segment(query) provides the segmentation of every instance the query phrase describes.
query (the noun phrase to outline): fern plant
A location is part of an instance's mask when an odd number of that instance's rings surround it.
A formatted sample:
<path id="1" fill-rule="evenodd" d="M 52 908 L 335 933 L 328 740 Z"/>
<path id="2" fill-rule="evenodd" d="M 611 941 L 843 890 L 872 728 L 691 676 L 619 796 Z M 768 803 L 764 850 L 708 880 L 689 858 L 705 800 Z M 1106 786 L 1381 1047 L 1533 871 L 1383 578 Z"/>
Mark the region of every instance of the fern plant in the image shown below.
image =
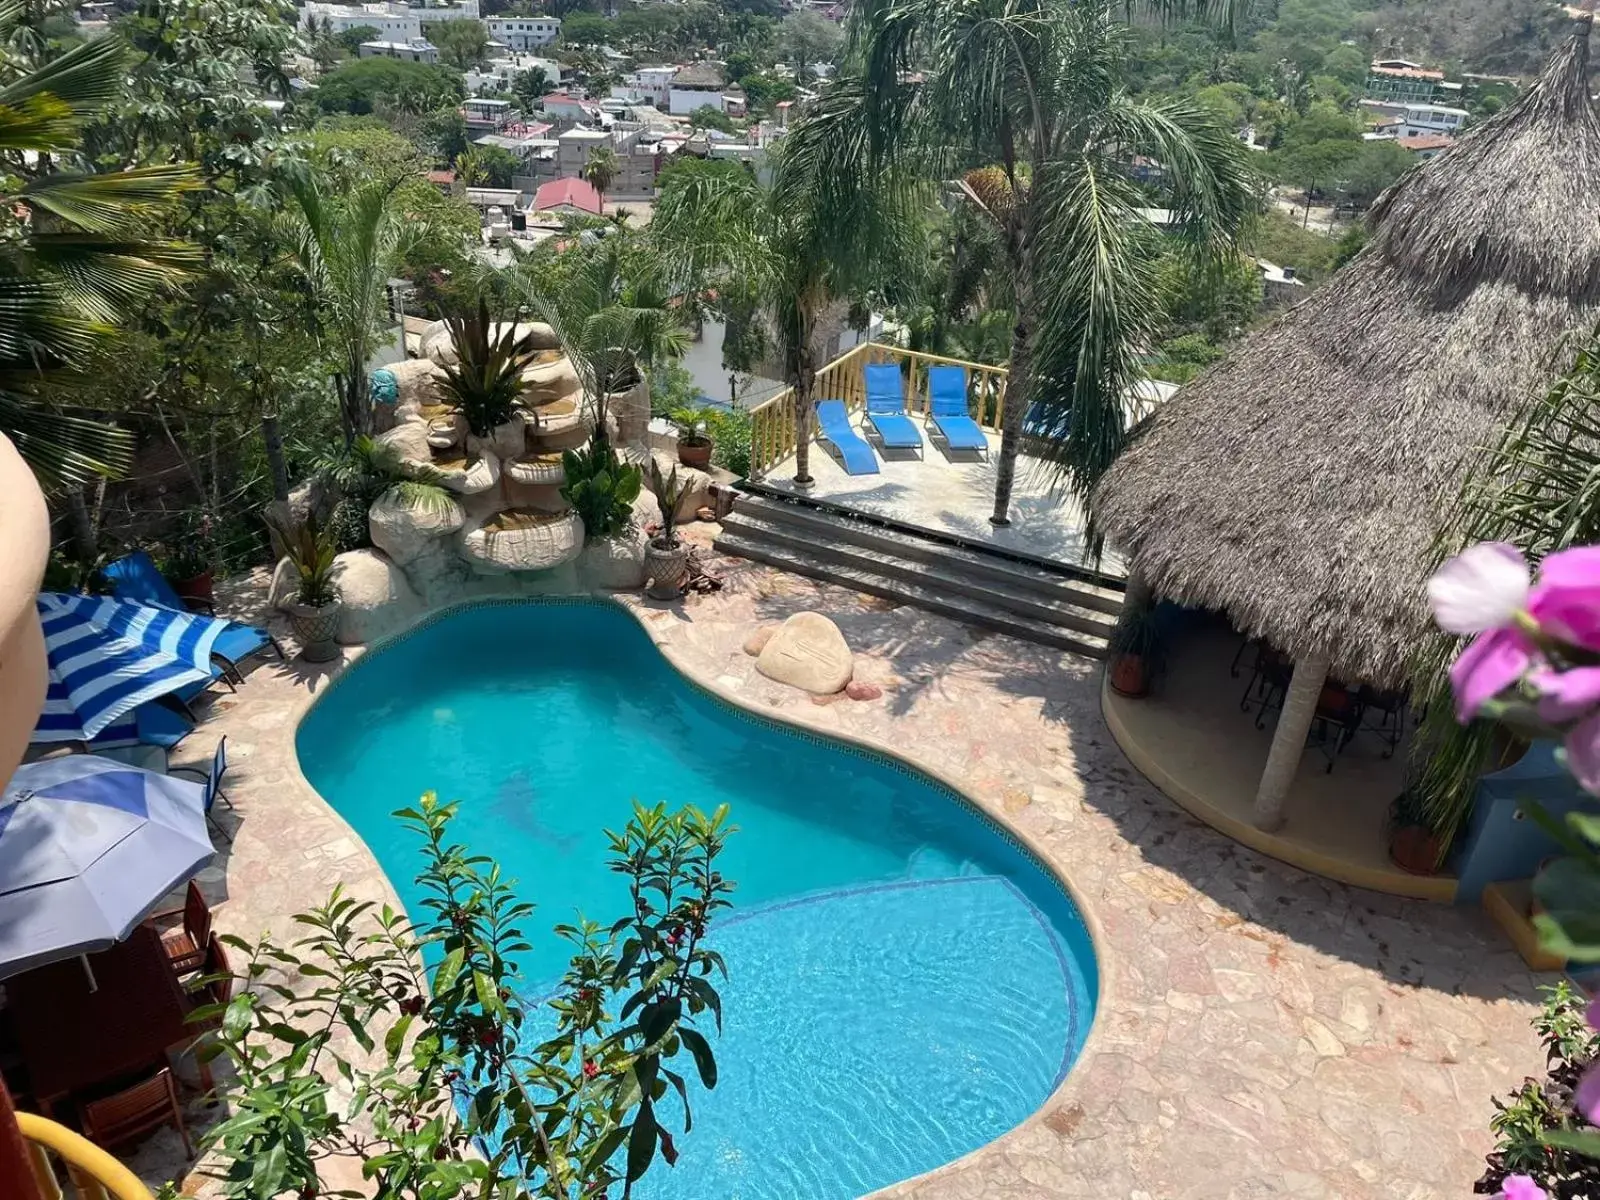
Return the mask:
<path id="1" fill-rule="evenodd" d="M 449 401 L 460 409 L 475 437 L 486 438 L 511 418 L 513 405 L 522 388 L 522 374 L 536 354 L 531 331 L 519 335 L 516 324 L 510 321 L 492 322 L 486 300 L 480 297 L 476 311 L 445 317 L 458 360 L 455 365 L 443 368 L 444 377 L 438 385 Z"/>

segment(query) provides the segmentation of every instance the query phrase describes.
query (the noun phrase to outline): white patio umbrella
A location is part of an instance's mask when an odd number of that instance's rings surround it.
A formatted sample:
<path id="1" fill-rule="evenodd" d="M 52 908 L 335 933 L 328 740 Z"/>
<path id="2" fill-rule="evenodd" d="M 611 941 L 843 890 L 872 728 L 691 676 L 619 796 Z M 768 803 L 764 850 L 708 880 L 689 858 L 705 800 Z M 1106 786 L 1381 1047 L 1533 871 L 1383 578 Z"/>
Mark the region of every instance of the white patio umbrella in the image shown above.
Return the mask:
<path id="1" fill-rule="evenodd" d="M 203 814 L 204 786 L 90 755 L 74 755 L 20 766 L 0 800 L 0 979 L 66 957 L 104 950 L 122 939 L 172 890 L 205 866 L 214 854 Z"/>

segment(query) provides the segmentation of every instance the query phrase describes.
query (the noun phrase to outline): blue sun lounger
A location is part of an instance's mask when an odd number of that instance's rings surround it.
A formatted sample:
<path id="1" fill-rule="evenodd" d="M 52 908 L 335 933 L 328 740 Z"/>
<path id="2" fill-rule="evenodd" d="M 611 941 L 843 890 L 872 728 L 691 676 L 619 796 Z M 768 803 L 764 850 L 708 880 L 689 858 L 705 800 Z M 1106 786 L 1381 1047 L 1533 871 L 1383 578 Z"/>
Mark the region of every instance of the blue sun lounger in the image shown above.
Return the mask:
<path id="1" fill-rule="evenodd" d="M 951 366 L 935 366 L 928 369 L 928 383 L 930 403 L 929 419 L 950 449 L 988 452 L 988 441 L 980 426 L 968 413 L 966 372 L 964 368 Z"/>
<path id="2" fill-rule="evenodd" d="M 892 364 L 866 365 L 864 372 L 866 390 L 865 421 L 873 428 L 883 448 L 922 450 L 923 440 L 915 424 L 905 413 L 900 368 Z"/>
<path id="3" fill-rule="evenodd" d="M 818 438 L 830 445 L 840 458 L 846 472 L 851 475 L 878 473 L 879 469 L 876 458 L 869 444 L 851 427 L 844 401 L 836 398 L 817 402 L 816 414 L 819 427 Z"/>
<path id="4" fill-rule="evenodd" d="M 104 570 L 111 583 L 113 594 L 120 599 L 150 604 L 180 612 L 200 608 L 214 615 L 214 606 L 205 601 L 184 602 L 144 550 L 136 549 L 131 554 L 108 565 Z M 283 662 L 284 657 L 281 647 L 265 629 L 230 621 L 213 645 L 213 656 L 223 661 L 233 681 L 241 679 L 237 664 L 269 649 Z M 187 702 L 205 688 L 200 685 L 192 685 L 179 695 Z"/>

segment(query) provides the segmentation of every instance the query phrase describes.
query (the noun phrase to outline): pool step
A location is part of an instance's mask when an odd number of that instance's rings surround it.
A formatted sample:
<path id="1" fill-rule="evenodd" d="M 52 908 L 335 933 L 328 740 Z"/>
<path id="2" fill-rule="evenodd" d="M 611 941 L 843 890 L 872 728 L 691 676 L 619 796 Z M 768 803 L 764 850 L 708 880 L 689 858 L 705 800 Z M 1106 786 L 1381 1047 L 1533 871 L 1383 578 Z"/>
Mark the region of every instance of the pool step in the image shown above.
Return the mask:
<path id="1" fill-rule="evenodd" d="M 959 621 L 1095 658 L 1102 658 L 1122 600 L 1122 592 L 1070 574 L 917 537 L 913 534 L 766 497 L 742 495 L 724 520 L 716 549 L 948 616 Z"/>

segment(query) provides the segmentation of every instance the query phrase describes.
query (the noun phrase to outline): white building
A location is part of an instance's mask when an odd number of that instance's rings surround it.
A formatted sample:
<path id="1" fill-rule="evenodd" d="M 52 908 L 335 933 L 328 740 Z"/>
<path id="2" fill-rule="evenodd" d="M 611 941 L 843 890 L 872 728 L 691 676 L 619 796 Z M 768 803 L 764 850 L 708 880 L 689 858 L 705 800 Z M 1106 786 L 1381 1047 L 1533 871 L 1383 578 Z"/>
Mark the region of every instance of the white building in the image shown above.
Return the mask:
<path id="1" fill-rule="evenodd" d="M 640 68 L 625 75 L 622 83 L 611 88 L 611 96 L 629 103 L 646 103 L 659 110 L 668 111 L 672 81 L 678 70 L 677 66 L 650 66 Z"/>
<path id="2" fill-rule="evenodd" d="M 590 101 L 559 92 L 552 92 L 541 99 L 540 103 L 544 113 L 553 120 L 576 122 L 584 122 L 596 119 L 600 112 L 598 105 Z"/>
<path id="3" fill-rule="evenodd" d="M 415 7 L 392 0 L 386 3 L 340 4 L 312 0 L 300 7 L 298 24 L 308 29 L 314 19 L 318 27 L 328 27 L 336 34 L 355 28 L 370 27 L 378 30 L 381 41 L 408 42 L 422 37 L 422 24 L 426 22 L 479 18 L 479 0 L 464 0 L 452 5 L 428 5 Z"/>
<path id="4" fill-rule="evenodd" d="M 469 95 L 478 96 L 487 93 L 498 93 L 512 91 L 516 75 L 527 70 L 538 69 L 544 72 L 549 87 L 558 88 L 563 78 L 571 70 L 555 60 L 527 54 L 512 54 L 492 59 L 486 69 L 465 71 L 464 80 Z"/>
<path id="5" fill-rule="evenodd" d="M 461 110 L 470 134 L 477 135 L 492 132 L 499 132 L 521 116 L 509 101 L 497 99 L 472 98 L 464 101 Z"/>
<path id="6" fill-rule="evenodd" d="M 492 17 L 485 21 L 490 38 L 514 51 L 527 51 L 550 44 L 559 36 L 561 25 L 560 18 L 546 16 L 527 17 Z"/>
<path id="7" fill-rule="evenodd" d="M 724 111 L 723 91 L 724 83 L 721 69 L 709 64 L 697 64 L 676 70 L 670 84 L 667 111 L 674 115 L 688 115 L 702 107 L 709 106 L 719 111 Z"/>
<path id="8" fill-rule="evenodd" d="M 1470 115 L 1465 109 L 1429 104 L 1408 104 L 1400 116 L 1400 126 L 1396 135 L 1405 138 L 1418 137 L 1430 134 L 1458 134 Z"/>
<path id="9" fill-rule="evenodd" d="M 406 42 L 390 41 L 374 41 L 361 43 L 359 47 L 359 57 L 365 58 L 378 57 L 387 57 L 433 65 L 438 62 L 438 49 L 424 38 L 419 37 Z"/>

